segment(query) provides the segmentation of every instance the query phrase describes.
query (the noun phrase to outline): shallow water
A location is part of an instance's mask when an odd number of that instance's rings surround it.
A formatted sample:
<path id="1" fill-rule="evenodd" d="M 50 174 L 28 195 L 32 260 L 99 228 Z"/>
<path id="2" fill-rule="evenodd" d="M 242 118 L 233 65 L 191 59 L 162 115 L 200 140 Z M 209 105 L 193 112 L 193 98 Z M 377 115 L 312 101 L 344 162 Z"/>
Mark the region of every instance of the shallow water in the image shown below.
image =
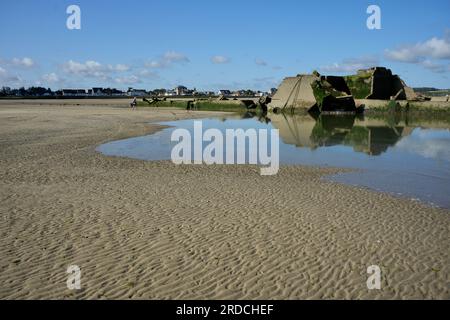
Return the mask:
<path id="1" fill-rule="evenodd" d="M 218 118 L 202 119 L 203 130 L 217 128 L 223 132 L 229 128 L 279 129 L 280 137 L 280 163 L 338 167 L 360 169 L 356 172 L 340 174 L 328 178 L 338 182 L 366 187 L 422 201 L 435 206 L 450 208 L 450 122 L 444 119 L 432 118 L 423 119 L 406 115 L 379 116 L 375 117 L 367 116 L 362 117 L 327 115 L 315 117 L 308 115 L 279 115 L 259 116 L 250 113 L 243 116 L 234 115 Z M 172 149 L 176 142 L 171 142 L 171 133 L 176 128 L 184 128 L 192 132 L 194 120 L 182 120 L 162 123 L 171 127 L 152 135 L 116 141 L 99 146 L 97 150 L 107 155 L 128 157 L 145 160 L 169 160 Z"/>

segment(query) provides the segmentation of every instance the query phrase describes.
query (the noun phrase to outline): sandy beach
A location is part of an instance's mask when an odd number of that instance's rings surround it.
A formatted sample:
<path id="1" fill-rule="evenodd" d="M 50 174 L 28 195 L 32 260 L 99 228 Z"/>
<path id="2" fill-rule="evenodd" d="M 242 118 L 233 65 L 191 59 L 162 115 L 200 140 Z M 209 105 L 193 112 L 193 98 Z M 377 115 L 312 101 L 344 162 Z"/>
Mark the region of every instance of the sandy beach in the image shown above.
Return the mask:
<path id="1" fill-rule="evenodd" d="M 219 113 L 147 108 L 133 112 L 123 106 L 130 101 L 115 100 L 17 101 L 0 100 L 0 299 L 450 299 L 449 278 L 450 210 L 434 208 L 418 202 L 323 180 L 322 176 L 342 170 L 297 166 L 281 167 L 278 175 L 262 177 L 257 166 L 177 166 L 168 161 L 152 162 L 105 156 L 95 151 L 97 146 L 108 141 L 154 133 L 162 127 L 151 122 L 212 116 Z M 66 285 L 68 265 L 78 265 L 82 270 L 81 290 L 71 292 Z M 382 272 L 381 290 L 368 290 L 366 284 L 369 265 L 379 265 Z"/>

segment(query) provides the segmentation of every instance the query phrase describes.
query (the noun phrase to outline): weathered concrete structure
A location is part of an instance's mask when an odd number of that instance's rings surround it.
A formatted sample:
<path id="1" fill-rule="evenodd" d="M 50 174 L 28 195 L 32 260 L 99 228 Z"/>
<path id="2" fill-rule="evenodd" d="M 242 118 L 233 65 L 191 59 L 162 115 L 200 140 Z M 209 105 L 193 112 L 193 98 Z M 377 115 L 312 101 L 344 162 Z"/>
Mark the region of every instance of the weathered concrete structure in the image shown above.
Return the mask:
<path id="1" fill-rule="evenodd" d="M 333 112 L 338 111 L 355 112 L 356 108 L 354 100 L 344 78 L 333 76 L 322 76 L 316 72 L 311 75 L 299 75 L 295 77 L 291 77 L 285 78 L 275 94 L 269 107 L 273 109 L 276 108 L 282 109 L 291 108 L 304 109 L 313 112 Z"/>
<path id="2" fill-rule="evenodd" d="M 357 74 L 343 77 L 337 76 L 322 76 L 316 71 L 310 75 L 298 75 L 294 77 L 285 78 L 279 87 L 269 106 L 270 109 L 302 109 L 312 112 L 320 113 L 323 112 L 361 112 L 363 107 L 356 108 L 355 99 L 378 100 L 399 100 L 418 101 L 426 99 L 416 94 L 412 88 L 408 87 L 402 79 L 397 75 L 393 75 L 391 70 L 383 67 L 375 67 L 370 69 L 359 70 Z"/>
<path id="3" fill-rule="evenodd" d="M 272 97 L 272 101 L 269 108 L 278 108 L 282 109 L 287 108 L 302 108 L 309 109 L 313 107 L 316 103 L 316 99 L 315 99 L 311 84 L 320 78 L 314 75 L 313 75 L 299 75 L 295 77 L 289 77 L 285 78 L 277 90 L 276 94 Z"/>
<path id="4" fill-rule="evenodd" d="M 412 88 L 408 87 L 404 81 L 397 75 L 393 75 L 391 70 L 383 67 L 373 67 L 375 68 L 361 70 L 355 75 L 344 77 L 353 94 L 356 99 L 396 100 L 417 100 L 419 97 Z"/>

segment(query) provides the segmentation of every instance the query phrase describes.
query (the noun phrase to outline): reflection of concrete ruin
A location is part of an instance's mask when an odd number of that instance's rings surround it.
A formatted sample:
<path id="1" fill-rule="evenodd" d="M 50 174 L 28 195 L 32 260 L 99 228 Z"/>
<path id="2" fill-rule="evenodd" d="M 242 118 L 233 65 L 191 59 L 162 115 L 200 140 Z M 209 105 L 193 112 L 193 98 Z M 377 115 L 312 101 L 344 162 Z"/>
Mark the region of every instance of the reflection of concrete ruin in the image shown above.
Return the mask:
<path id="1" fill-rule="evenodd" d="M 279 130 L 280 136 L 284 143 L 290 144 L 300 147 L 305 147 L 313 149 L 338 145 L 345 145 L 353 147 L 355 151 L 365 153 L 371 155 L 379 155 L 386 151 L 389 147 L 394 146 L 401 138 L 410 134 L 415 127 L 411 127 L 401 122 L 394 124 L 390 124 L 384 120 L 360 118 L 354 115 L 344 115 L 340 116 L 332 115 L 320 115 L 315 118 L 309 115 L 291 115 L 277 114 L 271 116 L 271 121 L 274 127 Z"/>
<path id="2" fill-rule="evenodd" d="M 404 81 L 397 75 L 393 75 L 391 70 L 382 67 L 370 68 L 372 69 L 360 70 L 357 74 L 343 77 L 335 76 L 323 76 L 316 72 L 310 75 L 298 75 L 294 77 L 285 78 L 279 87 L 277 93 L 273 96 L 270 108 L 286 109 L 295 108 L 317 113 L 324 112 L 357 112 L 363 110 L 356 107 L 355 99 L 384 100 L 418 100 L 423 99 L 404 83 Z"/>

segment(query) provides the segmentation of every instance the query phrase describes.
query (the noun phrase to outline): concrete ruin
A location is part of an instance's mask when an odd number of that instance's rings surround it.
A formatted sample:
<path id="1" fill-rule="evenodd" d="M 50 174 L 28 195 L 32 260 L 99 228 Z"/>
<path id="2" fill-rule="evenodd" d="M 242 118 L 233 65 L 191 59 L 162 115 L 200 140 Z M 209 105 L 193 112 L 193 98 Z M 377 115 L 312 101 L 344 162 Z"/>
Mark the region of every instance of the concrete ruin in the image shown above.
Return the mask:
<path id="1" fill-rule="evenodd" d="M 305 109 L 311 112 L 319 113 L 324 112 L 356 112 L 356 107 L 355 102 L 347 85 L 344 77 L 330 76 L 322 76 L 316 72 L 310 75 L 299 75 L 295 77 L 291 77 L 285 78 L 273 98 L 269 108 L 277 108 L 281 109 L 292 108 L 300 108 Z"/>
<path id="2" fill-rule="evenodd" d="M 383 67 L 376 67 L 369 69 L 359 70 L 357 74 L 343 77 L 339 76 L 321 76 L 316 70 L 313 74 L 307 75 L 303 74 L 292 77 L 285 78 L 272 98 L 269 108 L 282 110 L 291 109 L 303 109 L 310 112 L 319 113 L 342 112 L 350 112 L 357 113 L 363 111 L 363 106 L 357 107 L 354 99 L 391 100 L 399 100 L 418 101 L 427 99 L 415 93 L 413 89 L 407 86 L 403 80 L 397 75 L 393 75 L 391 70 Z"/>
<path id="3" fill-rule="evenodd" d="M 397 75 L 393 75 L 392 70 L 382 67 L 375 67 L 373 68 L 359 70 L 356 75 L 352 75 L 344 77 L 355 99 L 393 100 L 408 100 L 413 101 L 419 99 L 419 95 L 416 94 L 412 88 L 408 87 L 404 81 Z"/>
<path id="4" fill-rule="evenodd" d="M 310 109 L 316 104 L 316 100 L 312 88 L 311 84 L 319 78 L 315 75 L 298 75 L 295 77 L 289 77 L 285 78 L 277 90 L 276 94 L 272 97 L 272 101 L 270 107 L 274 109 L 275 108 L 283 109 L 288 108 L 299 108 Z"/>

